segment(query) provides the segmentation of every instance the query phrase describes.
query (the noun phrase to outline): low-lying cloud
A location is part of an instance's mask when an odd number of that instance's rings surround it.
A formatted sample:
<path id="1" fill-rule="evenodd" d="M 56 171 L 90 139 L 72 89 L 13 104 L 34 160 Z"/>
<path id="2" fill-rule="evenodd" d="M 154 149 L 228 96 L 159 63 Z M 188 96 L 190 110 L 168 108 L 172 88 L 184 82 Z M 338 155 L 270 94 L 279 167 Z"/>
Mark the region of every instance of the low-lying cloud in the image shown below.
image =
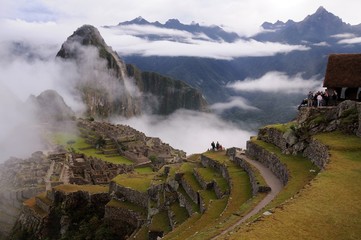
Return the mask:
<path id="1" fill-rule="evenodd" d="M 155 35 L 159 37 L 164 37 L 175 40 L 186 41 L 189 39 L 195 38 L 198 39 L 211 40 L 209 37 L 202 33 L 197 34 L 193 34 L 187 31 L 183 31 L 175 29 L 171 29 L 158 27 L 150 25 L 141 25 L 132 24 L 128 25 L 125 25 L 108 28 L 113 34 L 118 35 L 128 35 L 140 37 L 150 35 Z"/>
<path id="2" fill-rule="evenodd" d="M 228 87 L 240 92 L 264 92 L 285 94 L 296 93 L 304 93 L 314 89 L 319 88 L 321 84 L 319 80 L 314 77 L 309 79 L 304 79 L 301 74 L 297 74 L 293 76 L 289 76 L 285 73 L 281 72 L 273 71 L 267 73 L 260 78 L 256 79 L 251 78 L 247 78 L 243 80 L 233 82 L 226 87 Z"/>
<path id="3" fill-rule="evenodd" d="M 213 141 L 219 141 L 225 148 L 234 147 L 238 147 L 245 148 L 246 141 L 250 139 L 248 138 L 256 133 L 250 132 L 252 131 L 243 130 L 233 123 L 225 121 L 213 114 L 196 112 L 187 110 L 179 110 L 166 117 L 150 115 L 144 115 L 136 118 L 126 119 L 118 119 L 113 121 L 116 123 L 127 124 L 134 128 L 143 132 L 148 136 L 155 137 L 159 137 L 163 142 L 168 143 L 175 148 L 184 150 L 187 154 L 202 153 L 211 147 L 210 144 Z"/>
<path id="4" fill-rule="evenodd" d="M 224 111 L 229 109 L 236 108 L 249 111 L 256 111 L 260 110 L 256 107 L 252 106 L 249 102 L 249 101 L 242 97 L 231 97 L 228 102 L 222 102 L 216 103 L 210 106 L 211 109 L 218 113 L 222 113 Z"/>
<path id="5" fill-rule="evenodd" d="M 248 40 L 241 39 L 233 43 L 206 40 L 188 33 L 180 32 L 182 33 L 177 36 L 182 38 L 180 42 L 177 42 L 173 39 L 151 40 L 123 33 L 124 34 L 119 34 L 119 30 L 109 29 L 100 29 L 108 43 L 122 56 L 132 55 L 153 56 L 178 56 L 199 57 L 219 59 L 229 60 L 240 57 L 249 57 L 272 56 L 282 53 L 283 54 L 295 51 L 308 51 L 310 48 L 303 45 L 292 45 L 270 42 L 260 42 L 252 39 Z M 145 27 L 138 26 L 137 28 L 138 34 L 142 30 L 144 30 L 145 34 L 149 34 L 149 26 Z M 160 28 L 164 33 L 168 31 Z M 155 26 L 150 29 L 157 29 Z"/>
<path id="6" fill-rule="evenodd" d="M 360 44 L 361 42 L 361 37 L 358 36 L 352 33 L 341 33 L 343 34 L 338 34 L 330 36 L 336 39 L 341 39 L 336 43 L 341 44 L 349 45 L 352 44 Z"/>

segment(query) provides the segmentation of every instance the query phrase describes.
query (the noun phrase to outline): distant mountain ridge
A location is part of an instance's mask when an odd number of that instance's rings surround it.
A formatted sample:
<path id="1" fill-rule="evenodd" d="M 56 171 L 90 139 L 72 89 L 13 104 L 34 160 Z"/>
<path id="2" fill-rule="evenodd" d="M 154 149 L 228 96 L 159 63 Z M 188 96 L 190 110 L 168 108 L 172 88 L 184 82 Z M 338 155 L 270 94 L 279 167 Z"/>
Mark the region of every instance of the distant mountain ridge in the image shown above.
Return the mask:
<path id="1" fill-rule="evenodd" d="M 315 13 L 306 17 L 306 18 L 299 22 L 295 22 L 290 20 L 285 23 L 281 21 L 278 21 L 273 24 L 268 22 L 263 23 L 262 26 L 265 30 L 272 30 L 270 31 L 263 32 L 254 36 L 255 39 L 261 41 L 284 42 L 292 44 L 296 44 L 305 43 L 305 41 L 316 43 L 324 41 L 327 42 L 335 42 L 336 40 L 333 35 L 344 33 L 348 33 L 361 34 L 361 26 L 359 25 L 353 26 L 342 21 L 342 19 L 329 12 L 323 7 L 319 7 Z"/>
<path id="2" fill-rule="evenodd" d="M 177 19 L 170 19 L 163 24 L 157 21 L 155 22 L 149 22 L 142 17 L 138 17 L 130 21 L 121 22 L 116 26 L 105 26 L 108 28 L 124 27 L 125 26 L 133 25 L 152 26 L 160 28 L 169 29 L 173 29 L 188 32 L 195 35 L 199 34 L 203 34 L 209 38 L 209 40 L 216 41 L 234 42 L 235 41 L 241 39 L 241 38 L 238 34 L 234 32 L 230 32 L 226 31 L 220 27 L 215 25 L 211 26 L 203 26 L 197 23 L 187 24 L 183 24 Z M 160 36 L 151 36 L 155 40 L 163 38 Z"/>
<path id="3" fill-rule="evenodd" d="M 135 64 L 144 71 L 154 71 L 178 79 L 182 79 L 190 85 L 201 90 L 209 103 L 226 102 L 229 97 L 235 95 L 243 97 L 248 100 L 250 104 L 262 110 L 258 113 L 232 109 L 224 115 L 229 119 L 239 119 L 250 122 L 258 122 L 262 125 L 277 122 L 289 121 L 295 113 L 296 107 L 305 95 L 300 94 L 286 95 L 279 93 L 277 95 L 269 93 L 249 92 L 234 93 L 227 87 L 228 83 L 248 78 L 255 79 L 259 78 L 271 71 L 282 72 L 290 76 L 301 73 L 305 79 L 317 76 L 317 79 L 322 79 L 325 72 L 328 55 L 332 53 L 361 53 L 361 43 L 345 44 L 346 37 L 356 38 L 361 36 L 361 24 L 353 25 L 343 22 L 341 18 L 329 12 L 325 8 L 321 7 L 316 11 L 299 22 L 289 20 L 285 22 L 279 21 L 272 23 L 266 22 L 261 25 L 265 31 L 248 38 L 244 38 L 245 41 L 274 42 L 293 45 L 294 44 L 306 46 L 308 51 L 295 51 L 284 54 L 277 54 L 273 56 L 255 57 L 240 57 L 229 60 L 225 60 L 195 57 L 174 56 L 170 57 L 164 56 L 152 56 L 130 55 L 122 57 L 129 63 Z M 151 39 L 157 39 L 156 35 Z M 280 103 L 275 105 L 274 101 Z"/>

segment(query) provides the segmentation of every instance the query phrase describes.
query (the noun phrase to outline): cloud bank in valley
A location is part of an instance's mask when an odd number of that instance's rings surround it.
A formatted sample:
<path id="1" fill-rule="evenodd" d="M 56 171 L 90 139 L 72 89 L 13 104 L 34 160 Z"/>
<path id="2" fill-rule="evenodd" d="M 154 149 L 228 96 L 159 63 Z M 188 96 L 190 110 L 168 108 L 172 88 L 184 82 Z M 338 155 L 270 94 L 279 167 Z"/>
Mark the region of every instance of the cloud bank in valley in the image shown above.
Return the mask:
<path id="1" fill-rule="evenodd" d="M 211 109 L 217 113 L 221 113 L 226 110 L 234 108 L 236 108 L 249 111 L 259 111 L 259 109 L 258 108 L 251 105 L 248 100 L 242 97 L 230 97 L 228 102 L 219 102 L 214 104 L 210 106 Z"/>
<path id="2" fill-rule="evenodd" d="M 136 129 L 143 132 L 148 136 L 155 137 L 159 137 L 163 142 L 168 143 L 175 148 L 184 150 L 187 154 L 200 153 L 204 152 L 209 148 L 212 141 L 219 141 L 225 148 L 234 147 L 240 147 L 245 148 L 246 141 L 255 133 L 241 129 L 236 125 L 230 122 L 225 121 L 213 114 L 207 113 L 203 113 L 185 110 L 179 110 L 166 117 L 150 115 L 144 115 L 139 117 L 128 119 L 113 119 L 115 123 L 127 124 Z"/>
<path id="3" fill-rule="evenodd" d="M 304 79 L 301 74 L 297 74 L 293 76 L 289 76 L 285 73 L 281 72 L 273 71 L 267 73 L 261 77 L 257 79 L 249 78 L 242 80 L 236 81 L 226 86 L 230 88 L 240 92 L 263 92 L 284 94 L 303 93 L 320 88 L 321 84 L 320 80 L 319 80 L 314 77 L 310 79 Z"/>
<path id="4" fill-rule="evenodd" d="M 338 34 L 330 36 L 333 38 L 338 39 L 339 39 L 337 43 L 340 44 L 344 45 L 359 44 L 361 43 L 361 37 L 356 35 L 352 33 L 341 33 L 343 34 Z"/>
<path id="5" fill-rule="evenodd" d="M 295 51 L 306 51 L 311 48 L 301 45 L 292 45 L 270 42 L 261 42 L 254 40 L 245 40 L 241 39 L 232 43 L 216 41 L 209 41 L 205 36 L 193 35 L 188 32 L 159 28 L 151 26 L 131 26 L 117 27 L 113 29 L 99 29 L 108 41 L 111 46 L 122 56 L 132 55 L 136 54 L 144 56 L 180 56 L 199 57 L 221 59 L 230 60 L 239 57 L 248 57 L 271 56 L 278 54 L 283 54 Z M 160 33 L 164 36 L 171 36 L 173 33 L 172 39 L 152 40 L 142 38 L 137 36 L 148 34 L 158 34 Z M 175 39 L 180 40 L 180 42 L 176 42 Z M 137 34 L 135 36 L 130 34 Z"/>

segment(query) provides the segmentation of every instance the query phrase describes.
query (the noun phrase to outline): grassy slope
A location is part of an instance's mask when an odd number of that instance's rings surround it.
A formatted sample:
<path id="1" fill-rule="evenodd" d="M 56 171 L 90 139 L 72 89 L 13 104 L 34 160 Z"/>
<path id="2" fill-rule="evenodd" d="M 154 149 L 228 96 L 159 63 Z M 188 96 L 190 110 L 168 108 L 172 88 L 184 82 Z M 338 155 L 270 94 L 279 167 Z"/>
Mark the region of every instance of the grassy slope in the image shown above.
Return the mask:
<path id="1" fill-rule="evenodd" d="M 324 172 L 323 171 L 293 199 L 290 200 L 280 207 L 275 209 L 275 212 L 271 216 L 263 217 L 261 221 L 257 221 L 247 226 L 243 226 L 230 236 L 225 237 L 228 239 L 359 239 L 361 235 L 361 145 L 360 138 L 353 136 L 349 136 L 338 133 L 328 133 L 319 135 L 314 137 L 330 147 L 331 159 Z"/>
<path id="2" fill-rule="evenodd" d="M 133 162 L 124 157 L 120 156 L 112 157 L 107 157 L 103 154 L 99 154 L 97 149 L 93 148 L 84 150 L 86 148 L 92 147 L 90 145 L 85 142 L 85 139 L 74 134 L 68 133 L 59 133 L 61 132 L 53 134 L 52 139 L 55 144 L 63 145 L 65 147 L 70 146 L 66 143 L 70 140 L 74 140 L 75 142 L 72 146 L 76 152 L 79 152 L 85 154 L 85 155 L 94 157 L 99 158 L 107 162 L 113 163 L 116 164 L 125 164 L 129 165 L 133 163 Z"/>

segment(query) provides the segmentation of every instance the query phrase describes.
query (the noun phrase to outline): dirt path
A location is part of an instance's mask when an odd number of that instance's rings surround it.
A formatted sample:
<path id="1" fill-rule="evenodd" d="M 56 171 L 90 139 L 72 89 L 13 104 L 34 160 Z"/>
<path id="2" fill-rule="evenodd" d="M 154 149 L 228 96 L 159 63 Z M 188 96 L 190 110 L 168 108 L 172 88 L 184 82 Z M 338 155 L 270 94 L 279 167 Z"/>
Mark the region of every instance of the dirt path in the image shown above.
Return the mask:
<path id="1" fill-rule="evenodd" d="M 242 155 L 242 159 L 246 160 L 247 162 L 251 164 L 259 170 L 262 176 L 265 180 L 268 186 L 272 189 L 262 201 L 253 209 L 246 215 L 243 217 L 236 223 L 212 239 L 215 239 L 220 236 L 225 234 L 241 224 L 251 217 L 256 214 L 262 209 L 270 202 L 274 199 L 276 195 L 280 192 L 283 187 L 283 185 L 279 179 L 266 167 L 257 161 L 253 160 L 249 158 L 244 155 Z"/>

